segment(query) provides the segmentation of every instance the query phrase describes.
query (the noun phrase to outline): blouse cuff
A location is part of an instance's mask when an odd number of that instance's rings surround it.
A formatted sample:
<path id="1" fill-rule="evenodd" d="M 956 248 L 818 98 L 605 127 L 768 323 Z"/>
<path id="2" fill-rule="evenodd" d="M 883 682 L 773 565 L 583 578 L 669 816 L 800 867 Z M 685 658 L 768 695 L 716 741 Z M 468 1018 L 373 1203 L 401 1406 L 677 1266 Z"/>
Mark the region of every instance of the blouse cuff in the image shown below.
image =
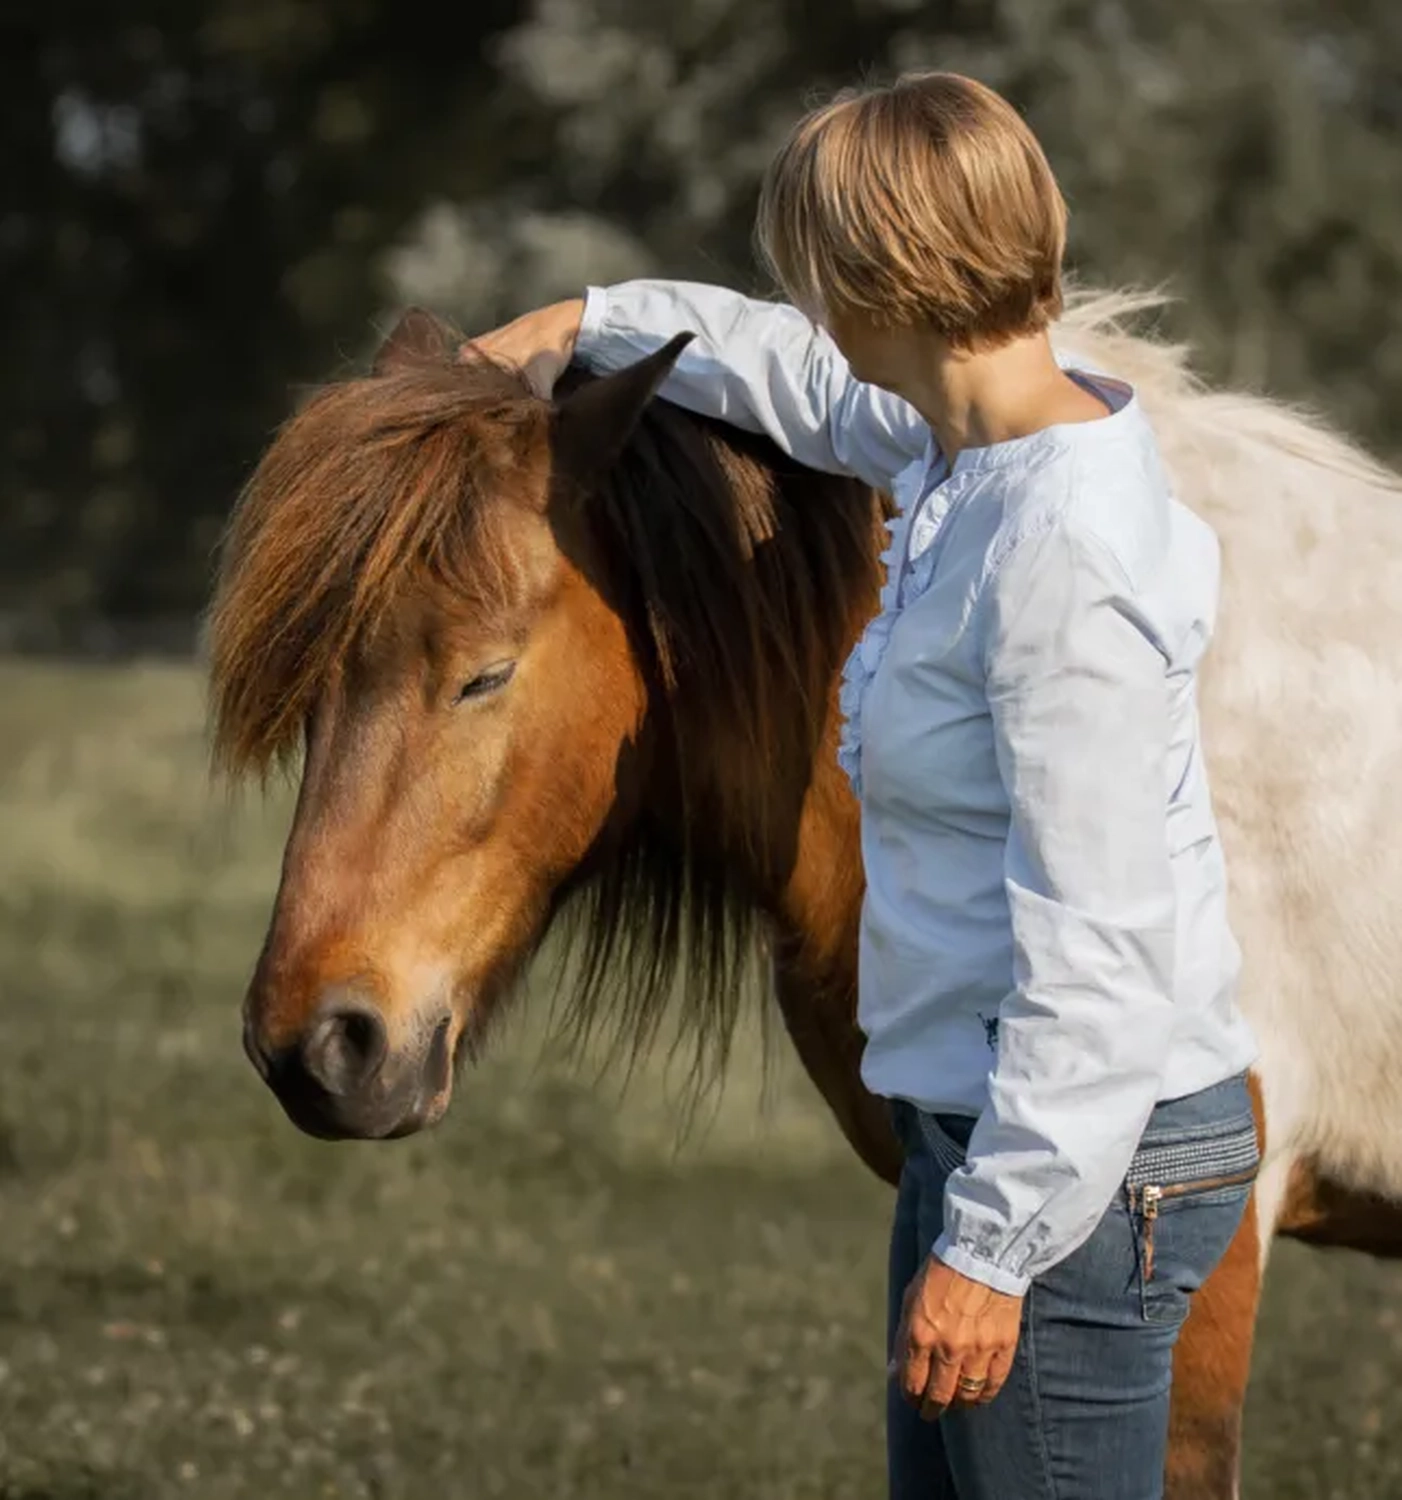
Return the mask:
<path id="1" fill-rule="evenodd" d="M 1030 1277 L 1013 1273 L 971 1251 L 968 1247 L 952 1241 L 946 1232 L 941 1234 L 933 1247 L 933 1254 L 942 1262 L 958 1273 L 1008 1296 L 1023 1297 L 1030 1286 Z"/>
<path id="2" fill-rule="evenodd" d="M 606 327 L 609 309 L 608 288 L 590 285 L 586 289 L 583 311 L 574 347 L 575 357 L 589 369 L 606 370 L 610 367 L 606 354 Z"/>

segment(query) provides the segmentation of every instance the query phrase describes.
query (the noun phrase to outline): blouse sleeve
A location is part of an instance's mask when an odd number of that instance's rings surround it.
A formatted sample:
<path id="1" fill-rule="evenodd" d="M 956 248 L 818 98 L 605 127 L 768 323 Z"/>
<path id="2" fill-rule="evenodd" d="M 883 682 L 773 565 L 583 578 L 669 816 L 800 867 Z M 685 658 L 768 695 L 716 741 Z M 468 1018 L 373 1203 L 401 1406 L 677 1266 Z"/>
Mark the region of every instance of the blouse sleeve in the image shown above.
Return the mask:
<path id="1" fill-rule="evenodd" d="M 1095 535 L 1078 533 L 1064 519 L 1016 547 L 985 587 L 987 689 L 998 763 L 1012 811 L 1004 858 L 1004 880 L 1013 934 L 1014 984 L 1001 1003 L 989 1103 L 970 1139 L 966 1163 L 947 1180 L 945 1232 L 933 1249 L 953 1269 L 1002 1291 L 1020 1295 L 1034 1276 L 1067 1256 L 1091 1234 L 1122 1180 L 1158 1094 L 1173 1021 L 1176 896 L 1167 832 L 1170 697 L 1165 657 L 1117 560 Z"/>
<path id="2" fill-rule="evenodd" d="M 815 469 L 856 476 L 876 488 L 889 489 L 896 475 L 933 448 L 930 427 L 908 403 L 882 388 L 857 380 L 831 338 L 792 306 L 755 300 L 725 288 L 678 281 L 640 280 L 605 288 L 589 287 L 575 354 L 587 366 L 599 372 L 613 371 L 648 355 L 679 331 L 696 333 L 659 391 L 669 401 L 750 431 L 765 433 L 793 459 Z"/>

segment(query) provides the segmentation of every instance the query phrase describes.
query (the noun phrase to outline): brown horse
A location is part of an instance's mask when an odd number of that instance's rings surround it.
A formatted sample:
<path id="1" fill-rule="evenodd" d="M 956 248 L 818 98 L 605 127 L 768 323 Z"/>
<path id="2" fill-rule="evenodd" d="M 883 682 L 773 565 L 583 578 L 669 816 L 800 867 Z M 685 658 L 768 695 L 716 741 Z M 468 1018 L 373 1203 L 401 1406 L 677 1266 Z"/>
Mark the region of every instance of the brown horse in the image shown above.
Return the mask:
<path id="1" fill-rule="evenodd" d="M 883 1107 L 860 1087 L 854 1010 L 861 881 L 857 808 L 835 763 L 838 668 L 876 601 L 885 501 L 854 482 L 797 469 L 768 445 L 651 399 L 685 339 L 613 377 L 570 381 L 553 407 L 533 397 L 515 375 L 486 363 L 455 363 L 456 338 L 426 313 L 403 319 L 368 377 L 327 387 L 290 420 L 262 461 L 231 523 L 211 622 L 216 756 L 235 773 L 301 757 L 301 789 L 272 920 L 246 1001 L 248 1055 L 301 1128 L 327 1136 L 391 1137 L 434 1123 L 449 1105 L 456 1059 L 476 1051 L 526 960 L 558 915 L 579 920 L 587 951 L 574 1014 L 582 1026 L 604 1019 L 637 1047 L 654 1037 L 676 978 L 700 1058 L 723 1067 L 742 989 L 735 979 L 757 941 L 766 946 L 788 1035 L 853 1147 L 872 1170 L 894 1182 L 900 1159 Z M 1232 1495 L 1262 1261 L 1254 1210 L 1227 1260 L 1199 1296 L 1178 1352 L 1169 1492 L 1195 1498 Z M 1314 1237 L 1385 1249 L 1376 1203 L 1354 1230 L 1358 1198 L 1299 1173 L 1293 1202 Z"/>

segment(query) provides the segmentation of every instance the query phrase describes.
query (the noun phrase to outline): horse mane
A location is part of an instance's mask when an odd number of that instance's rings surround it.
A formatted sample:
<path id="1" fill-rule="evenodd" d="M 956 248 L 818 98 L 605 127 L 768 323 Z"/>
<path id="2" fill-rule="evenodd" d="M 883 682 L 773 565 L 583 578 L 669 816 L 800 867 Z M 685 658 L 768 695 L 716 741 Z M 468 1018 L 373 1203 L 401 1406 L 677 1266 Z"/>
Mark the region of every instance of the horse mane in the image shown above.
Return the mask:
<path id="1" fill-rule="evenodd" d="M 619 611 L 648 689 L 651 797 L 611 829 L 559 895 L 552 915 L 581 940 L 582 953 L 563 1021 L 577 1035 L 601 1028 L 634 1057 L 655 1039 L 673 1000 L 701 1082 L 722 1071 L 746 987 L 744 973 L 767 929 L 761 908 L 792 868 L 799 815 L 829 714 L 835 670 L 876 597 L 883 503 L 860 483 L 799 468 L 769 443 L 655 400 L 586 510 L 609 604 Z M 223 542 L 208 632 L 214 764 L 232 776 L 294 766 L 310 713 L 401 603 L 430 589 L 449 599 L 510 585 L 510 538 L 490 521 L 502 493 L 541 474 L 532 464 L 548 441 L 548 409 L 513 372 L 484 361 L 463 365 L 442 361 L 330 384 L 314 393 L 278 433 L 239 499 Z"/>
<path id="2" fill-rule="evenodd" d="M 598 551 L 619 567 L 609 595 L 622 614 L 645 679 L 661 752 L 652 777 L 665 794 L 629 822 L 618 841 L 608 838 L 561 895 L 566 929 L 583 944 L 578 980 L 568 990 L 567 1025 L 580 1039 L 602 1021 L 633 1059 L 655 1040 L 673 995 L 679 995 L 680 1039 L 695 1043 L 693 1081 L 699 1085 L 722 1074 L 746 990 L 745 969 L 769 935 L 765 903 L 778 897 L 796 858 L 799 820 L 830 714 L 834 679 L 846 651 L 875 605 L 888 501 L 858 482 L 797 466 L 769 441 L 654 400 L 591 510 Z"/>
<path id="3" fill-rule="evenodd" d="M 1166 428 L 1191 426 L 1191 445 L 1199 451 L 1220 443 L 1240 451 L 1243 446 L 1258 446 L 1276 456 L 1284 454 L 1370 489 L 1402 493 L 1402 476 L 1338 432 L 1323 415 L 1303 404 L 1241 391 L 1211 389 L 1191 370 L 1191 347 L 1134 331 L 1135 323 L 1163 310 L 1173 300 L 1163 291 L 1136 289 L 1092 290 L 1078 288 L 1068 296 L 1065 314 L 1052 330 L 1055 345 L 1133 384 L 1163 446 L 1174 436 Z"/>

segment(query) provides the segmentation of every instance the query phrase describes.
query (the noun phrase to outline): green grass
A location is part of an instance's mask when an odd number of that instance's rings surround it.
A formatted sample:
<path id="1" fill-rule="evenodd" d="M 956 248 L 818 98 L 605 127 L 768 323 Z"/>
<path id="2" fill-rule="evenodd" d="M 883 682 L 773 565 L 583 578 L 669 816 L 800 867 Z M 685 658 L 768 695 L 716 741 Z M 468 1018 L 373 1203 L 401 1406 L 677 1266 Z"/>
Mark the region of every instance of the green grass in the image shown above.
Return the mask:
<path id="1" fill-rule="evenodd" d="M 227 802 L 206 785 L 198 681 L 185 669 L 0 668 L 0 1500 L 160 1500 L 164 1497 L 333 1496 L 420 1500 L 490 1497 L 870 1497 L 881 1493 L 880 1348 L 886 1193 L 855 1165 L 797 1070 L 781 1056 L 764 1091 L 752 1032 L 708 1125 L 675 1144 L 676 1091 L 660 1065 L 645 1068 L 627 1091 L 541 1042 L 545 995 L 530 996 L 487 1062 L 463 1076 L 449 1121 L 427 1137 L 384 1145 L 327 1145 L 298 1136 L 243 1059 L 238 1040 L 240 994 L 267 916 L 287 800 Z M 1395 1268 L 1283 1246 L 1274 1265 L 1248 1422 L 1248 1500 L 1402 1495 L 1402 1274 Z"/>

